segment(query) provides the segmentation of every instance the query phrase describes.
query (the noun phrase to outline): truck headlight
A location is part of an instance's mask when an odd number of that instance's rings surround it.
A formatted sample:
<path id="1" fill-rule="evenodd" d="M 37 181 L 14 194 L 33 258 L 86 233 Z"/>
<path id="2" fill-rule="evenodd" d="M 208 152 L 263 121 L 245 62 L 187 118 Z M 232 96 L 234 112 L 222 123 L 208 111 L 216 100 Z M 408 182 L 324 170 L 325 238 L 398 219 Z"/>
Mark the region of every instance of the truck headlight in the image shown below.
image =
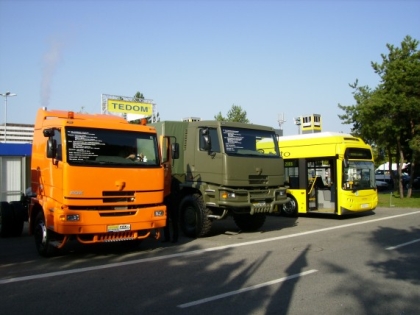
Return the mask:
<path id="1" fill-rule="evenodd" d="M 76 221 L 80 221 L 80 216 L 77 214 L 72 214 L 70 215 L 66 215 L 65 217 L 65 221 L 71 221 L 69 222 Z M 63 217 L 65 216 L 61 216 L 61 217 L 64 222 Z"/>
<path id="2" fill-rule="evenodd" d="M 155 211 L 154 212 L 154 216 L 156 217 L 160 217 L 164 216 L 165 212 L 166 211 L 161 210 L 157 210 Z"/>
<path id="3" fill-rule="evenodd" d="M 221 199 L 232 199 L 236 198 L 236 194 L 233 192 L 221 192 Z"/>

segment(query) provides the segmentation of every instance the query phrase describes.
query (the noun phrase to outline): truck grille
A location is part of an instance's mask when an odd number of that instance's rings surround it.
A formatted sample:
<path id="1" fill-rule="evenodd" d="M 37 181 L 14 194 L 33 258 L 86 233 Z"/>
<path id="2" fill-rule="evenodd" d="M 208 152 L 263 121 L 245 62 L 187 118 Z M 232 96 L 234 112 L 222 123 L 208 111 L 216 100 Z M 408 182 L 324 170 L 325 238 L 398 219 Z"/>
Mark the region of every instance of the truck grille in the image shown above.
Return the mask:
<path id="1" fill-rule="evenodd" d="M 264 175 L 249 175 L 248 180 L 249 178 L 249 184 L 253 185 L 254 184 L 267 184 L 268 182 L 268 176 Z"/>
<path id="2" fill-rule="evenodd" d="M 133 191 L 103 191 L 102 195 L 103 197 L 103 202 L 106 203 L 124 202 L 125 203 L 130 202 L 134 202 L 135 198 L 135 192 Z"/>

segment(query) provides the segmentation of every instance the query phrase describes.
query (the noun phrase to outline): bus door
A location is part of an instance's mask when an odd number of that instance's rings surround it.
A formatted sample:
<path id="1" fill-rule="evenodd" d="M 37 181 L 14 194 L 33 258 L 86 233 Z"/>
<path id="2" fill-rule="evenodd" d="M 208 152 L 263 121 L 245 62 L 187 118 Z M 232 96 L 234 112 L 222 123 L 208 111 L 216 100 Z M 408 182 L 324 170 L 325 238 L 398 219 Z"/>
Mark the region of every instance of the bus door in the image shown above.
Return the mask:
<path id="1" fill-rule="evenodd" d="M 330 213 L 336 213 L 336 184 L 335 186 L 336 178 L 336 164 L 334 159 L 328 158 L 319 158 L 315 159 L 307 159 L 306 164 L 307 194 L 306 193 L 307 201 L 307 209 L 309 212 Z"/>

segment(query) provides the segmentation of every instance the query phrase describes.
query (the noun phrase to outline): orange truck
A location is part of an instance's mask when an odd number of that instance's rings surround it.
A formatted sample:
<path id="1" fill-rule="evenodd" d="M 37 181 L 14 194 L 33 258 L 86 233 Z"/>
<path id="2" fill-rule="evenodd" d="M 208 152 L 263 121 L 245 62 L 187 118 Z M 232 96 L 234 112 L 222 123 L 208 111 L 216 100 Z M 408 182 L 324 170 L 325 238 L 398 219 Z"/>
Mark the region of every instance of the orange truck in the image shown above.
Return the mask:
<path id="1" fill-rule="evenodd" d="M 34 128 L 31 162 L 31 196 L 28 211 L 29 233 L 34 235 L 37 250 L 41 256 L 51 256 L 58 250 L 64 248 L 68 240 L 74 239 L 83 244 L 140 240 L 150 236 L 159 237 L 159 229 L 166 225 L 165 187 L 170 187 L 170 158 L 169 140 L 158 137 L 155 128 L 145 124 L 145 120 L 140 124 L 131 124 L 121 117 L 109 115 L 94 115 L 42 108 L 38 112 Z"/>

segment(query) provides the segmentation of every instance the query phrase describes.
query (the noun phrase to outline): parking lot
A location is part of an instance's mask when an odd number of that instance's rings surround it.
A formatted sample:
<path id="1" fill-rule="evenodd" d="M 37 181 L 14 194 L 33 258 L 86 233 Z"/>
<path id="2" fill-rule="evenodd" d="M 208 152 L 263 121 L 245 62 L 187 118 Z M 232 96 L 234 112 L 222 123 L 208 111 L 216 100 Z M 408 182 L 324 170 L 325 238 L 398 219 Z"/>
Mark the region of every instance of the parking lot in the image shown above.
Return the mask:
<path id="1" fill-rule="evenodd" d="M 0 302 L 3 314 L 48 314 L 57 313 L 64 314 L 111 313 L 196 314 L 214 312 L 221 314 L 303 314 L 311 313 L 345 314 L 415 314 L 418 310 L 420 272 L 417 265 L 420 257 L 420 209 L 378 208 L 373 212 L 345 218 L 304 216 L 296 218 L 269 216 L 262 230 L 254 233 L 240 233 L 231 219 L 216 222 L 212 236 L 199 239 L 180 238 L 179 243 L 175 244 L 148 239 L 139 246 L 118 243 L 98 246 L 81 246 L 73 243 L 64 255 L 48 259 L 38 256 L 32 237 L 25 235 L 19 238 L 0 239 Z"/>

